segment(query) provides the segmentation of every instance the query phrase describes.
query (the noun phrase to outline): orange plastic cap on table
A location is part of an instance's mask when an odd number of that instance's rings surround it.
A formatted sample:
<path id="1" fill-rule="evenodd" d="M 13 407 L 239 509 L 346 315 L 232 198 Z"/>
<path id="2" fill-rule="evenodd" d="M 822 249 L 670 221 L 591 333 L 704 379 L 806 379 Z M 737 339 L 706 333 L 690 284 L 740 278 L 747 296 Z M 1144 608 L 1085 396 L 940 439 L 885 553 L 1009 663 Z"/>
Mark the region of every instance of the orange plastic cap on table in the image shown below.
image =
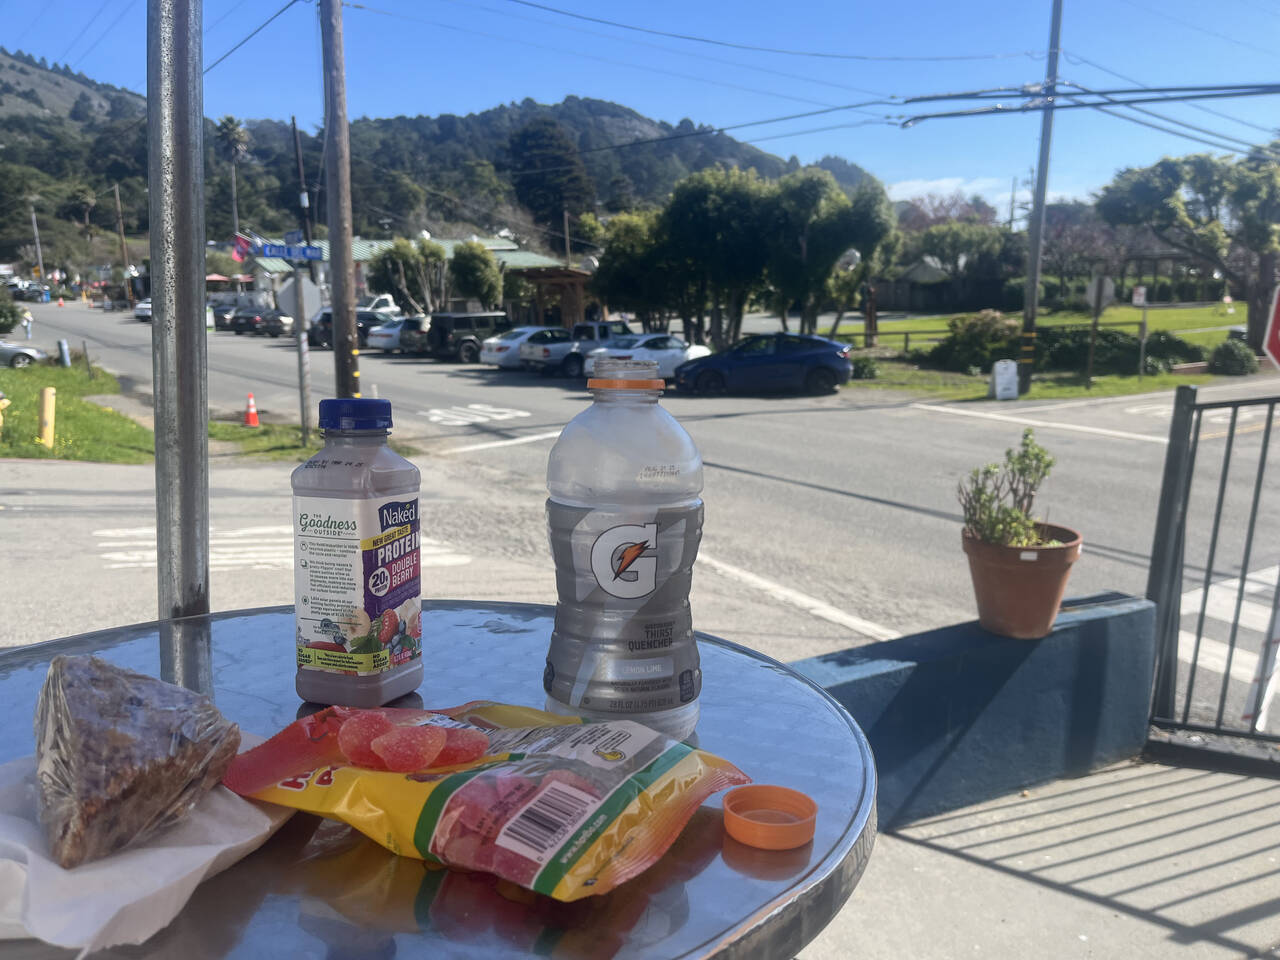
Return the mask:
<path id="1" fill-rule="evenodd" d="M 740 842 L 757 848 L 771 850 L 786 850 L 800 847 L 811 841 L 815 833 L 817 805 L 805 794 L 786 787 L 756 784 L 740 787 L 729 792 L 724 799 L 724 826 L 729 835 Z"/>

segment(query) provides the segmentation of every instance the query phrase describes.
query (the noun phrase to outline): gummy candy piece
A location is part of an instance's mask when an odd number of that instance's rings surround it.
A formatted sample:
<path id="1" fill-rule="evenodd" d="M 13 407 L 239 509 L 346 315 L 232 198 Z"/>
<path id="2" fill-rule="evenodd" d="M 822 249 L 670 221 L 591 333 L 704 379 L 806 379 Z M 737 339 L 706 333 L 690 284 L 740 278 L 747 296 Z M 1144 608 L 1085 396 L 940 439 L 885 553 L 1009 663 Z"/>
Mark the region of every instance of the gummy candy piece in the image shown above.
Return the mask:
<path id="1" fill-rule="evenodd" d="M 478 730 L 463 728 L 447 728 L 445 745 L 432 762 L 432 766 L 447 766 L 468 763 L 482 756 L 488 751 L 489 743 L 487 735 Z"/>
<path id="2" fill-rule="evenodd" d="M 387 770 L 386 765 L 372 747 L 373 740 L 394 729 L 394 725 L 384 715 L 374 712 L 361 712 L 345 720 L 338 732 L 338 745 L 346 759 L 356 766 L 377 770 Z"/>
<path id="3" fill-rule="evenodd" d="M 386 769 L 395 772 L 414 772 L 431 767 L 445 744 L 446 734 L 442 728 L 431 726 L 414 726 L 394 727 L 372 740 L 372 750 L 384 761 Z"/>

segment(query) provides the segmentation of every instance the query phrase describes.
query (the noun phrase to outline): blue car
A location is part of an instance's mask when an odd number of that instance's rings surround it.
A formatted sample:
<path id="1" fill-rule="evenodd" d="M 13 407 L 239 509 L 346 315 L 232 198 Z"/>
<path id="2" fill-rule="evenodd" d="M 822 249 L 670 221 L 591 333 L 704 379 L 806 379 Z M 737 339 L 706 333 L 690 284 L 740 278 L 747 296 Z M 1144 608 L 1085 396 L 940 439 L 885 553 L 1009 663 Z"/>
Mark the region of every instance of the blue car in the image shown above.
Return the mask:
<path id="1" fill-rule="evenodd" d="M 753 393 L 806 391 L 815 394 L 830 393 L 850 379 L 851 373 L 848 345 L 817 336 L 778 333 L 752 336 L 721 352 L 689 361 L 675 368 L 676 387 L 683 392 L 718 394 L 728 391 Z"/>

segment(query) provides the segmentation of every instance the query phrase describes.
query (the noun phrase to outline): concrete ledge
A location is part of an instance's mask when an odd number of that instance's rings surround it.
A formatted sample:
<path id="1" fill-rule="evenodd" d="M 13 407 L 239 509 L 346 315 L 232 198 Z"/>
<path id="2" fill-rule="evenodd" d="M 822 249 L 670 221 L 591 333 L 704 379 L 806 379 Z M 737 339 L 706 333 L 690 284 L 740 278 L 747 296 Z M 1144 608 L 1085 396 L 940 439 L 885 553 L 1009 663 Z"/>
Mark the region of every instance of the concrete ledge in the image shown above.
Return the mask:
<path id="1" fill-rule="evenodd" d="M 875 755 L 879 780 L 878 809 L 882 830 L 988 799 L 1038 783 L 1081 774 L 1141 753 L 1148 733 L 1148 711 L 1154 667 L 1154 605 L 1143 599 L 1113 593 L 1066 601 L 1050 636 L 1036 642 L 994 636 L 972 622 L 799 661 L 791 665 L 827 689 L 852 714 L 867 735 Z"/>

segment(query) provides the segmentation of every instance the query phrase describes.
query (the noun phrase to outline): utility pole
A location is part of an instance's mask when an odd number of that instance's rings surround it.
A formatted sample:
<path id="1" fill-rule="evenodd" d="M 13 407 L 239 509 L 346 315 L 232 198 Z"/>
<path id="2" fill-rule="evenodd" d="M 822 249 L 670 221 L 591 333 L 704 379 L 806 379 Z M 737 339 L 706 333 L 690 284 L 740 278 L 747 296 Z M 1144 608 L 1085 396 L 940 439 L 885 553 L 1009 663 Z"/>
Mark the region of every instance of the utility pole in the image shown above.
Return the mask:
<path id="1" fill-rule="evenodd" d="M 349 134 L 347 117 L 341 0 L 320 0 L 320 10 L 324 71 L 326 151 L 328 159 L 328 210 L 332 331 L 337 393 L 338 397 L 359 397 L 358 343 L 355 312 Z"/>
<path id="2" fill-rule="evenodd" d="M 294 275 L 296 305 L 295 310 L 294 333 L 296 341 L 298 372 L 301 432 L 303 447 L 309 443 L 311 409 L 312 405 L 310 386 L 306 307 L 303 288 L 303 271 L 300 265 L 295 264 Z M 291 118 L 299 180 L 299 194 L 300 212 L 306 245 L 310 246 L 312 240 L 309 215 L 309 201 L 305 181 L 299 137 L 296 125 L 296 118 Z"/>
<path id="3" fill-rule="evenodd" d="M 1018 371 L 1019 393 L 1024 394 L 1029 390 L 1035 355 L 1037 315 L 1043 233 L 1045 218 L 1045 204 L 1053 119 L 1053 108 L 1058 77 L 1058 66 L 1062 9 L 1062 0 L 1053 0 L 1051 29 L 1047 63 L 1047 75 L 1042 94 L 1044 103 L 1037 170 L 1035 179 L 1033 204 L 1028 223 L 1029 245 L 1023 325 Z"/>
<path id="4" fill-rule="evenodd" d="M 40 281 L 43 285 L 47 280 L 44 267 L 41 245 L 36 214 L 34 208 L 34 204 L 30 204 L 31 215 L 31 219 L 37 258 L 37 265 L 40 277 Z"/>
<path id="5" fill-rule="evenodd" d="M 1015 219 L 1015 209 L 1017 186 L 1017 177 L 1013 176 L 1011 183 L 1011 193 L 1009 211 L 1008 229 L 1012 233 Z"/>
<path id="6" fill-rule="evenodd" d="M 563 208 L 563 220 L 564 242 L 565 255 L 566 265 L 569 265 L 571 258 L 570 247 L 569 224 L 570 220 L 567 208 Z"/>
<path id="7" fill-rule="evenodd" d="M 134 298 L 129 269 L 129 260 L 123 228 L 122 210 L 118 183 L 114 183 L 113 190 L 115 203 L 116 225 L 120 248 L 128 304 L 131 311 L 134 306 Z"/>

